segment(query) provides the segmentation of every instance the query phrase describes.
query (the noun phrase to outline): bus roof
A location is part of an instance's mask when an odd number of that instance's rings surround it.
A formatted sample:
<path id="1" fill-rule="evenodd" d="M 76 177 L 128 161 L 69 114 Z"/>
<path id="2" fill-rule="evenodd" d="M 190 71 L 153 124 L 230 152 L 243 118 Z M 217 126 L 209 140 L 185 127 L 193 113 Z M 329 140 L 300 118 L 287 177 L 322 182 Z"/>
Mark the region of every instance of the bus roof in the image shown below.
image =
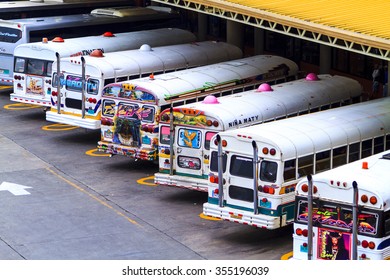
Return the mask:
<path id="1" fill-rule="evenodd" d="M 115 33 L 113 37 L 104 35 L 83 37 L 67 39 L 59 42 L 53 41 L 21 44 L 16 47 L 14 52 L 14 56 L 29 57 L 34 57 L 49 60 L 55 60 L 56 58 L 55 53 L 58 52 L 61 57 L 75 56 L 80 55 L 85 55 L 97 48 L 101 49 L 106 52 L 121 49 L 133 49 L 137 48 L 143 44 L 160 45 L 158 46 L 184 43 L 194 41 L 196 38 L 194 34 L 185 30 L 174 28 L 162 28 L 160 29 L 148 30 L 119 33 Z"/>
<path id="2" fill-rule="evenodd" d="M 107 23 L 136 22 L 144 19 L 146 12 L 148 13 L 148 19 L 158 19 L 173 18 L 174 14 L 166 12 L 162 12 L 146 7 L 132 7 L 128 6 L 125 11 L 135 10 L 131 13 L 125 14 L 119 12 L 125 8 L 123 7 L 114 7 L 110 9 L 111 11 L 118 10 L 118 16 L 113 11 L 111 16 L 103 12 L 99 13 L 100 8 L 94 12 L 82 14 L 65 15 L 45 17 L 37 17 L 17 19 L 0 20 L 0 26 L 5 26 L 10 27 L 19 25 L 21 30 L 25 26 L 30 30 L 34 30 L 49 29 L 54 29 L 63 27 L 65 24 L 67 27 L 78 26 L 76 27 L 95 25 L 103 23 Z"/>
<path id="3" fill-rule="evenodd" d="M 211 89 L 218 85 L 229 83 L 234 83 L 240 79 L 253 78 L 259 80 L 266 78 L 268 74 L 280 68 L 287 71 L 290 76 L 297 75 L 298 70 L 298 66 L 292 61 L 283 57 L 267 55 L 259 55 L 220 63 L 159 75 L 155 75 L 154 79 L 142 78 L 109 85 L 107 86 L 119 86 L 130 83 L 136 87 L 155 96 L 155 99 L 160 101 L 160 105 L 168 104 L 170 100 L 180 96 L 183 93 L 200 90 Z"/>
<path id="4" fill-rule="evenodd" d="M 229 60 L 242 57 L 242 51 L 237 46 L 223 42 L 207 41 L 202 42 L 171 45 L 152 48 L 148 45 L 142 45 L 139 49 L 105 53 L 103 57 L 90 56 L 84 56 L 87 74 L 96 77 L 103 77 L 103 74 L 110 74 L 116 77 L 127 76 L 130 74 L 140 74 L 140 71 L 148 73 L 153 72 L 157 69 L 164 69 L 156 65 L 163 65 L 165 69 L 172 70 L 176 70 L 178 66 L 188 65 L 192 66 L 201 65 L 205 65 L 219 61 Z M 81 58 L 67 57 L 60 60 L 62 72 L 66 72 L 71 67 L 72 74 L 81 73 Z M 54 62 L 53 69 L 56 69 L 56 62 Z M 72 65 L 77 66 L 76 70 Z M 177 62 L 181 59 L 181 63 Z"/>
<path id="5" fill-rule="evenodd" d="M 286 107 L 293 108 L 288 110 L 290 112 L 302 112 L 306 111 L 310 108 L 315 108 L 325 104 L 330 104 L 337 101 L 348 100 L 353 97 L 359 97 L 362 93 L 362 87 L 356 80 L 341 76 L 325 75 L 318 75 L 318 80 L 310 80 L 307 78 L 270 86 L 271 91 L 262 91 L 263 85 L 258 89 L 232 95 L 216 98 L 211 97 L 207 99 L 213 102 L 202 101 L 174 107 L 174 109 L 182 112 L 187 111 L 195 110 L 208 117 L 215 119 L 221 125 L 220 130 L 226 130 L 230 128 L 237 128 L 245 126 L 253 122 L 260 123 L 283 117 L 289 114 Z M 161 115 L 168 113 L 170 109 L 166 109 Z"/>
<path id="6" fill-rule="evenodd" d="M 390 191 L 389 187 L 390 177 L 390 150 L 385 151 L 357 161 L 326 171 L 313 175 L 313 185 L 317 186 L 321 194 L 320 195 L 335 201 L 342 201 L 345 199 L 351 203 L 353 196 L 352 182 L 356 181 L 359 193 L 359 198 L 362 194 L 366 194 L 370 197 L 372 195 L 376 195 L 380 203 L 378 203 L 378 207 L 384 207 L 385 211 L 390 209 Z M 346 189 L 350 190 L 347 197 L 340 197 L 340 193 L 334 190 L 336 188 Z M 303 178 L 298 184 L 297 191 L 298 196 L 304 194 L 299 186 L 303 184 L 307 184 L 307 178 Z M 333 187 L 324 189 L 322 185 L 329 185 L 332 180 L 334 183 Z M 337 186 L 337 182 L 340 182 L 339 186 Z"/>
<path id="7" fill-rule="evenodd" d="M 379 135 L 383 135 L 390 132 L 390 97 L 388 97 L 333 109 L 301 116 L 280 120 L 276 122 L 266 123 L 219 133 L 223 139 L 230 137 L 239 137 L 244 141 L 252 142 L 253 140 L 257 142 L 258 147 L 263 147 L 264 144 L 273 146 L 277 151 L 277 155 L 284 160 L 293 159 L 302 156 L 343 146 Z M 252 153 L 252 145 L 241 145 L 238 149 Z"/>

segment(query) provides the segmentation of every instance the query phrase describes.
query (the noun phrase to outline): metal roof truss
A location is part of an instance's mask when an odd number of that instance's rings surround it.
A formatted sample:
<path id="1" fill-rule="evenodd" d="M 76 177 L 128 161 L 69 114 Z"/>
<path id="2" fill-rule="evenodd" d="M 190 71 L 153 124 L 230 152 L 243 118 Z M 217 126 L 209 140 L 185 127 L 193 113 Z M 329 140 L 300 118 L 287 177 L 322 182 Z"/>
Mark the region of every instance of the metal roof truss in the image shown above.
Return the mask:
<path id="1" fill-rule="evenodd" d="M 385 48 L 385 45 L 361 38 L 359 40 L 358 36 L 353 36 L 347 32 L 344 33 L 339 30 L 331 32 L 329 27 L 322 29 L 309 24 L 306 25 L 298 22 L 290 21 L 276 17 L 271 17 L 267 15 L 263 17 L 261 13 L 254 15 L 245 14 L 235 10 L 233 6 L 231 11 L 220 7 L 207 5 L 190 1 L 180 0 L 151 0 L 154 2 L 170 5 L 223 18 L 260 28 L 314 42 L 325 45 L 342 49 L 385 60 L 390 60 L 390 50 Z"/>

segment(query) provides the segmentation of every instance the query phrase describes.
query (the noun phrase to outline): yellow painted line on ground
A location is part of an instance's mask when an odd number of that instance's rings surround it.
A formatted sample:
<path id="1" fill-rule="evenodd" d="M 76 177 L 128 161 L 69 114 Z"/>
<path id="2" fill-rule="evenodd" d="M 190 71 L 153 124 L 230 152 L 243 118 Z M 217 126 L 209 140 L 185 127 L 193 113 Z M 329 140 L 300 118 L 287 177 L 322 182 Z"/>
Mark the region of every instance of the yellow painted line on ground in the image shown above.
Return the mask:
<path id="1" fill-rule="evenodd" d="M 154 183 L 154 174 L 153 176 L 149 176 L 149 177 L 142 178 L 138 180 L 137 181 L 138 184 L 146 185 L 155 187 L 156 186 L 158 185 Z M 145 182 L 147 181 L 152 179 L 153 183 Z"/>
<path id="2" fill-rule="evenodd" d="M 62 131 L 71 130 L 79 128 L 78 126 L 69 125 L 65 124 L 55 123 L 56 124 L 47 125 L 42 127 L 42 130 L 51 131 Z"/>
<path id="3" fill-rule="evenodd" d="M 96 149 L 92 149 L 85 152 L 86 155 L 97 157 L 109 157 L 112 155 L 102 152 L 98 151 L 97 147 Z"/>
<path id="4" fill-rule="evenodd" d="M 4 90 L 11 89 L 14 87 L 12 86 L 0 86 L 0 90 Z"/>
<path id="5" fill-rule="evenodd" d="M 41 106 L 31 104 L 19 103 L 12 103 L 14 104 L 10 104 L 4 105 L 4 109 L 11 110 L 26 110 L 30 109 L 41 108 Z"/>
<path id="6" fill-rule="evenodd" d="M 223 220 L 221 218 L 213 217 L 205 215 L 202 213 L 198 215 L 200 216 L 199 217 L 203 219 L 215 221 L 219 221 Z"/>
<path id="7" fill-rule="evenodd" d="M 290 252 L 289 252 L 285 254 L 281 257 L 281 260 L 288 260 L 292 258 L 293 256 L 293 251 L 292 251 Z"/>
<path id="8" fill-rule="evenodd" d="M 127 215 L 115 209 L 110 205 L 106 202 L 95 195 L 94 195 L 90 193 L 86 190 L 74 183 L 70 181 L 54 171 L 49 168 L 47 168 L 47 170 L 57 177 L 69 184 L 71 186 L 83 193 L 87 195 L 93 199 L 99 202 L 99 203 L 113 211 L 120 216 L 121 216 L 131 223 L 138 226 L 142 227 L 142 226 L 132 219 L 126 216 Z"/>

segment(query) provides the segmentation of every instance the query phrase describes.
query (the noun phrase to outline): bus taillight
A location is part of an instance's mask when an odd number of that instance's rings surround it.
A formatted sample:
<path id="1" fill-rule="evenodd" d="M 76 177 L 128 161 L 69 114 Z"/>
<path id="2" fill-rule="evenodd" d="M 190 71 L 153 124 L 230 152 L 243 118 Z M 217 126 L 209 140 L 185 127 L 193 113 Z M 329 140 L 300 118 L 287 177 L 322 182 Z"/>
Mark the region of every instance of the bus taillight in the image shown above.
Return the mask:
<path id="1" fill-rule="evenodd" d="M 375 249 L 375 245 L 376 246 L 374 242 L 372 241 L 363 240 L 361 243 L 361 246 L 364 248 Z"/>
<path id="2" fill-rule="evenodd" d="M 212 175 L 210 175 L 209 180 L 211 183 L 218 184 L 218 176 Z"/>
<path id="3" fill-rule="evenodd" d="M 297 228 L 295 231 L 295 232 L 298 236 L 302 236 L 307 237 L 308 235 L 308 230 L 306 229 Z"/>
<path id="4" fill-rule="evenodd" d="M 307 193 L 309 188 L 307 184 L 303 184 L 301 187 L 302 192 L 303 192 Z M 317 193 L 318 190 L 316 186 L 314 184 L 313 189 L 313 193 Z"/>

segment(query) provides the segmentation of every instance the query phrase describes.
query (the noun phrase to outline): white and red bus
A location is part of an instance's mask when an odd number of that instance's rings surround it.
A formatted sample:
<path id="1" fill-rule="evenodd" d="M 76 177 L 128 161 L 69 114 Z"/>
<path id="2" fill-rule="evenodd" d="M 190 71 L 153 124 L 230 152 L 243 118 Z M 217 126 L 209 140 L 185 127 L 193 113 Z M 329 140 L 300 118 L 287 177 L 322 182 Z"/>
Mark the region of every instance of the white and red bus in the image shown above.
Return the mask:
<path id="1" fill-rule="evenodd" d="M 371 260 L 390 260 L 390 190 L 389 186 L 390 178 L 390 150 L 379 153 L 328 171 L 322 172 L 301 180 L 296 186 L 293 244 L 293 259 L 308 260 L 343 260 L 348 259 Z M 390 142 L 388 138 L 386 148 L 390 149 Z M 309 231 L 312 237 L 310 241 L 308 235 Z"/>
<path id="2" fill-rule="evenodd" d="M 107 84 L 165 73 L 241 58 L 243 53 L 237 46 L 223 42 L 205 41 L 151 48 L 149 45 L 143 44 L 140 49 L 108 53 L 103 53 L 98 50 L 93 52 L 88 56 L 62 58 L 53 64 L 53 89 L 51 93 L 51 110 L 46 112 L 46 120 L 54 122 L 78 126 L 89 129 L 101 129 L 101 103 L 103 87 Z M 60 74 L 61 78 L 60 85 L 57 84 L 57 69 L 59 65 L 61 70 Z M 61 102 L 58 102 L 59 98 L 61 95 Z M 104 108 L 107 109 L 107 101 Z"/>
<path id="3" fill-rule="evenodd" d="M 220 132 L 305 114 L 360 102 L 363 91 L 362 87 L 356 80 L 342 76 L 322 75 L 317 75 L 310 73 L 303 79 L 275 85 L 262 84 L 258 89 L 217 98 L 213 96 L 206 97 L 203 101 L 180 106 L 164 110 L 161 114 L 159 128 L 160 133 L 159 144 L 159 172 L 155 174 L 154 182 L 159 185 L 180 187 L 207 192 L 208 186 L 210 140 L 216 134 Z M 173 129 L 171 132 L 171 118 L 173 122 Z M 173 117 L 169 116 L 172 110 Z"/>
<path id="4" fill-rule="evenodd" d="M 267 82 L 274 83 L 296 78 L 298 74 L 298 65 L 291 60 L 278 56 L 260 55 L 179 71 L 157 75 L 150 78 L 144 78 L 106 85 L 103 91 L 101 126 L 101 139 L 98 143 L 99 150 L 113 155 L 117 154 L 127 156 L 131 158 L 153 161 L 158 159 L 159 115 L 163 109 L 203 100 L 208 95 L 220 96 L 233 94 L 256 88 L 262 83 Z"/>
<path id="5" fill-rule="evenodd" d="M 296 185 L 300 179 L 310 174 L 316 174 L 363 158 L 390 149 L 390 98 L 382 98 L 374 100 L 272 122 L 221 132 L 214 136 L 210 143 L 210 168 L 208 194 L 208 202 L 203 205 L 203 214 L 237 223 L 268 229 L 275 229 L 294 223 L 294 209 Z"/>
<path id="6" fill-rule="evenodd" d="M 163 46 L 168 45 L 194 42 L 196 39 L 195 35 L 188 31 L 174 28 L 163 28 L 158 29 L 119 33 L 106 32 L 98 36 L 91 36 L 67 39 L 57 37 L 50 41 L 45 41 L 20 45 L 15 49 L 14 58 L 15 63 L 13 76 L 14 90 L 9 99 L 16 102 L 34 104 L 47 107 L 51 107 L 51 98 L 53 88 L 52 71 L 58 69 L 53 69 L 53 64 L 58 58 L 71 57 L 75 57 L 89 54 L 93 51 L 98 49 L 105 53 L 124 50 L 137 49 L 144 44 L 149 44 L 153 46 Z"/>
<path id="7" fill-rule="evenodd" d="M 167 12 L 165 9 L 158 9 L 150 7 L 133 7 L 126 6 L 122 7 L 108 8 L 97 9 L 85 14 L 64 15 L 44 17 L 36 17 L 6 20 L 0 19 L 0 85 L 13 85 L 14 72 L 14 54 L 16 51 L 16 56 L 25 57 L 24 51 L 18 53 L 16 49 L 19 45 L 28 43 L 39 42 L 46 38 L 53 38 L 60 37 L 64 39 L 99 35 L 105 32 L 118 33 L 152 29 L 175 26 L 178 18 L 176 13 Z M 94 39 L 90 37 L 89 42 L 90 48 L 98 48 L 99 46 L 94 47 Z M 16 72 L 23 72 L 22 69 L 18 68 Z M 173 38 L 169 39 L 179 41 L 179 38 Z M 85 46 L 80 46 L 80 51 L 84 49 Z M 122 49 L 130 49 L 123 46 Z M 136 48 L 141 47 L 138 44 Z"/>

